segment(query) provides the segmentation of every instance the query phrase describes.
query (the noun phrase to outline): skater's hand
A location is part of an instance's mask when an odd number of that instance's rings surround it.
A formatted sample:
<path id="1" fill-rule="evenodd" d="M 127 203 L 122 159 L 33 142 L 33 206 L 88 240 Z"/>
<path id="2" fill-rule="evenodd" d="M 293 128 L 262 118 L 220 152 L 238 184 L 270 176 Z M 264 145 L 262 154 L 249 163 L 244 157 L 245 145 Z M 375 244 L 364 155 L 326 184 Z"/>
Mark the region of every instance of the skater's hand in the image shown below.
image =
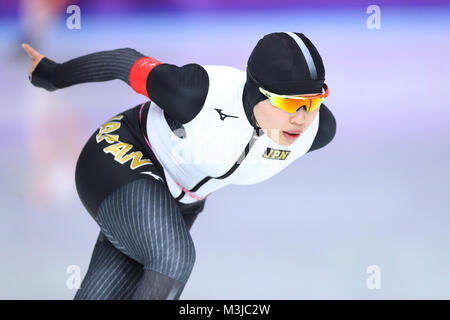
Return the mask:
<path id="1" fill-rule="evenodd" d="M 34 48 L 27 44 L 23 43 L 22 46 L 23 49 L 27 52 L 31 59 L 31 66 L 29 74 L 29 78 L 31 82 L 32 74 L 38 64 L 44 57 L 44 55 L 43 55 L 34 49 Z"/>
<path id="2" fill-rule="evenodd" d="M 22 45 L 23 49 L 27 52 L 31 59 L 31 67 L 29 72 L 28 77 L 31 83 L 36 86 L 43 88 L 49 91 L 53 91 L 58 88 L 53 84 L 52 77 L 55 69 L 58 64 L 51 60 L 47 58 L 29 45 L 24 43 Z"/>

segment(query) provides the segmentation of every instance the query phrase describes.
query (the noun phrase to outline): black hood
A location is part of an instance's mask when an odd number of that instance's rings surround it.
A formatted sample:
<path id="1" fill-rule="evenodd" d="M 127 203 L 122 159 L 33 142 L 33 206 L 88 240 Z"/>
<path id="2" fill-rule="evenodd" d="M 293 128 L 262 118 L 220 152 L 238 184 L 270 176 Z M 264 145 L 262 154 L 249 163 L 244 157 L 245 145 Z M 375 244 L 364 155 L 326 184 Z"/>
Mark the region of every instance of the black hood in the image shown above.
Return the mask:
<path id="1" fill-rule="evenodd" d="M 258 86 L 275 93 L 291 95 L 313 93 L 321 93 L 323 84 L 325 79 L 325 72 L 323 63 L 320 55 L 316 48 L 306 36 L 301 33 L 293 33 L 277 32 L 268 34 L 259 40 L 249 57 L 247 64 L 247 80 L 244 87 L 242 99 L 246 115 L 249 121 L 253 127 L 258 128 L 252 119 L 253 107 L 259 102 L 268 98 L 259 91 Z"/>

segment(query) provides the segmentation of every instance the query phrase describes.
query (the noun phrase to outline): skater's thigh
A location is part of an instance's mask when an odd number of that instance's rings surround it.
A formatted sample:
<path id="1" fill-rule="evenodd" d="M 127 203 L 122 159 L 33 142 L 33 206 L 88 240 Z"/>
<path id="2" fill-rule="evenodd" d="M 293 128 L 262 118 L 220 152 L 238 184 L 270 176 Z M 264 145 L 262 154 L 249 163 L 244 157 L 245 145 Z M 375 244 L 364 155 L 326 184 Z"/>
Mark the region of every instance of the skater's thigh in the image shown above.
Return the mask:
<path id="1" fill-rule="evenodd" d="M 159 181 L 165 184 L 164 177 L 155 165 L 149 152 L 140 142 L 136 137 L 136 133 L 132 127 L 137 124 L 130 123 L 131 119 L 135 119 L 134 114 L 138 106 L 112 117 L 103 123 L 90 137 L 81 152 L 77 162 L 75 176 L 77 191 L 82 202 L 91 215 L 95 218 L 100 205 L 107 196 L 121 187 L 135 180 L 145 177 Z"/>
<path id="2" fill-rule="evenodd" d="M 134 181 L 120 188 L 107 197 L 98 210 L 98 215 L 96 219 L 102 230 L 114 246 L 130 257 L 143 264 L 145 268 L 155 271 L 175 279 L 185 281 L 189 275 L 195 260 L 195 249 L 193 241 L 179 208 L 167 187 L 162 183 L 154 179 L 142 178 Z"/>

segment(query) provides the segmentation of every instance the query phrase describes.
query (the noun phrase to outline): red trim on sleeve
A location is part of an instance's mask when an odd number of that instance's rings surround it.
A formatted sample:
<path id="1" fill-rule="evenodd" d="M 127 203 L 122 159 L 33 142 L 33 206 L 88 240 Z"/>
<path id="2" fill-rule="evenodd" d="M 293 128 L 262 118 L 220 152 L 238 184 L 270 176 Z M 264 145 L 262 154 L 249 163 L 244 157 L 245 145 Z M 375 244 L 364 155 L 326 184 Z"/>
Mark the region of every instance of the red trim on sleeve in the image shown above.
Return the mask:
<path id="1" fill-rule="evenodd" d="M 135 62 L 132 67 L 129 74 L 129 81 L 130 85 L 135 91 L 148 97 L 149 98 L 146 85 L 148 75 L 153 68 L 162 63 L 157 60 L 150 57 L 142 57 Z"/>

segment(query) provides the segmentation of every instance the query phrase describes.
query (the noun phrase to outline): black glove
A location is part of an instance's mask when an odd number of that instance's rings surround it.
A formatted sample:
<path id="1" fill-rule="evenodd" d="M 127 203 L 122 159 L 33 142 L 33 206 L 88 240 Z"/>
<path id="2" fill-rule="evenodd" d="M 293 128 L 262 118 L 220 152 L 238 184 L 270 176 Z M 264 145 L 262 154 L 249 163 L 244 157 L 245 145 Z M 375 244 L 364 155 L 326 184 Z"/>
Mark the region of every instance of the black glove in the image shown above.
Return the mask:
<path id="1" fill-rule="evenodd" d="M 56 68 L 59 64 L 45 57 L 44 57 L 38 64 L 32 73 L 31 78 L 31 82 L 34 86 L 43 88 L 49 91 L 54 91 L 59 88 L 54 85 L 53 78 L 54 73 Z"/>

